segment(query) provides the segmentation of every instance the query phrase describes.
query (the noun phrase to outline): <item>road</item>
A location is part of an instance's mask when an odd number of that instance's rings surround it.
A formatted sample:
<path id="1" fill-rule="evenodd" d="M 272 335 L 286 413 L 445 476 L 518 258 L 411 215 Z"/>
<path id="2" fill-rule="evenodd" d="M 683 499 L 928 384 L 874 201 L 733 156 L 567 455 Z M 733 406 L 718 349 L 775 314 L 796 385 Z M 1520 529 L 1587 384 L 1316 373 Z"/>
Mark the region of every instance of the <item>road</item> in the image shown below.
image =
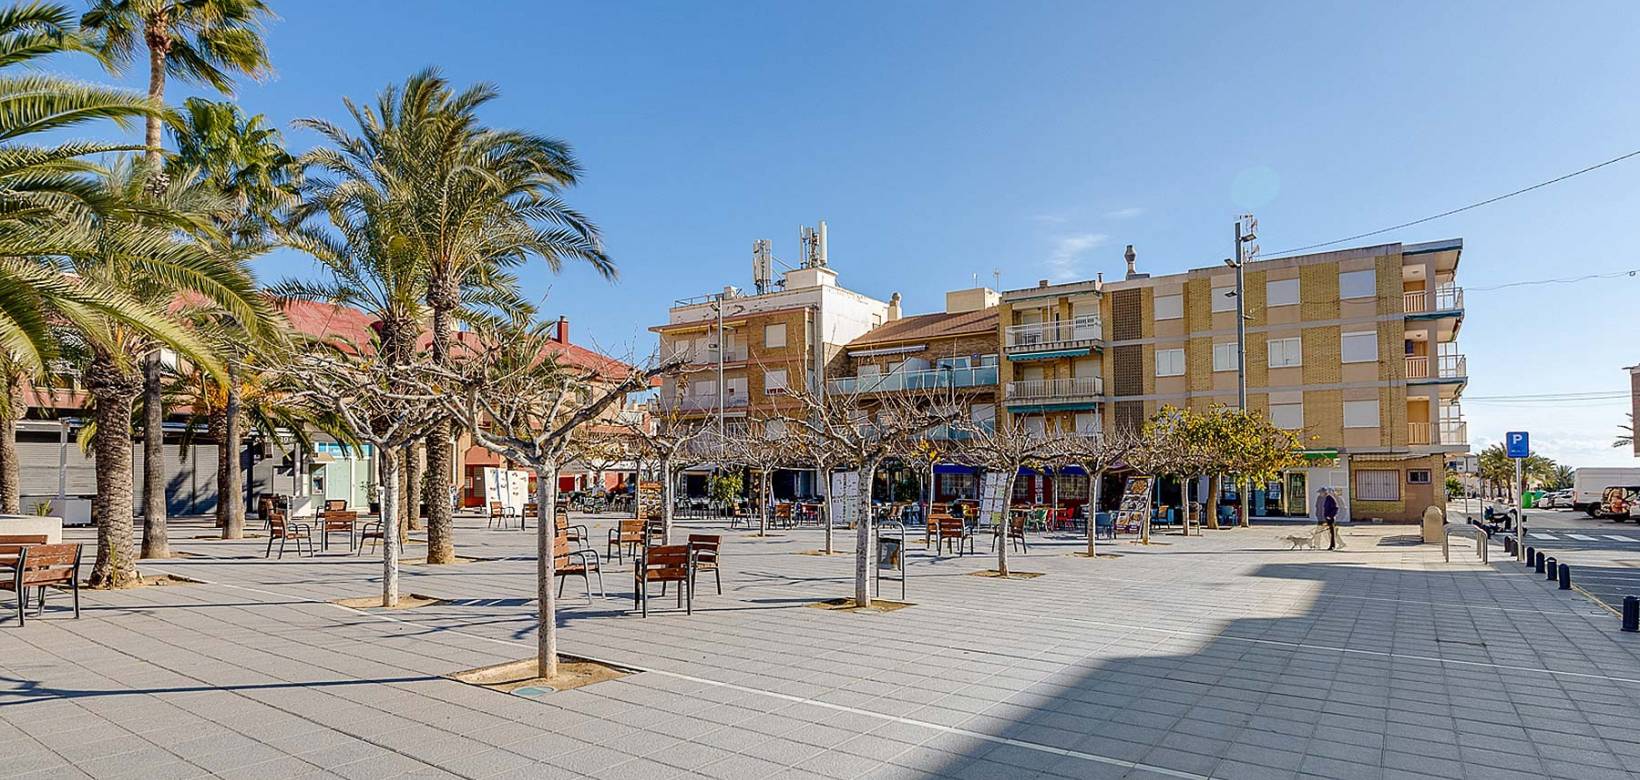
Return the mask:
<path id="1" fill-rule="evenodd" d="M 1623 598 L 1629 595 L 1640 596 L 1640 525 L 1633 521 L 1624 522 L 1590 518 L 1587 514 L 1570 510 L 1545 510 L 1529 509 L 1527 513 L 1527 544 L 1572 567 L 1572 581 L 1574 585 L 1613 609 L 1620 609 Z"/>

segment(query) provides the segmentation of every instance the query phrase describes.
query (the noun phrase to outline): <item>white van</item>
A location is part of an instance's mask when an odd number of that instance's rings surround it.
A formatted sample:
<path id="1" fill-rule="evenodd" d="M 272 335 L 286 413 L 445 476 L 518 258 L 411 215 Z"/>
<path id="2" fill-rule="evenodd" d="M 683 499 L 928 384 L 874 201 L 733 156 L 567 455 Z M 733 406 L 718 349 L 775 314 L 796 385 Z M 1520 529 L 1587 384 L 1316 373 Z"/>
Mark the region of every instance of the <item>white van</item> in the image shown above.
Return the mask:
<path id="1" fill-rule="evenodd" d="M 1597 516 L 1600 510 L 1604 489 L 1611 486 L 1640 485 L 1640 468 L 1580 468 L 1575 470 L 1571 506 L 1574 510 L 1586 512 L 1592 517 Z"/>

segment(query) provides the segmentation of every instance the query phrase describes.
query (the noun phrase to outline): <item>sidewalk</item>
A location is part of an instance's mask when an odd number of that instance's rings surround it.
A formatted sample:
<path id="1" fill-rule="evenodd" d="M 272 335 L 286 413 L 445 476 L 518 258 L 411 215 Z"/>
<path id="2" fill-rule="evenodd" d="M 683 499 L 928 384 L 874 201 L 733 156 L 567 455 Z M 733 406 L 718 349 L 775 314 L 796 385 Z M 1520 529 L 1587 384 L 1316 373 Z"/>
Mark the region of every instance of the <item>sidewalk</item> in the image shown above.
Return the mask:
<path id="1" fill-rule="evenodd" d="M 488 560 L 452 567 L 407 567 L 403 590 L 447 599 L 442 605 L 382 614 L 327 603 L 379 589 L 379 561 L 340 555 L 264 562 L 260 540 L 230 543 L 177 539 L 177 549 L 204 556 L 143 566 L 210 582 L 87 595 L 86 618 L 0 623 L 0 772 L 103 777 L 429 776 L 490 777 L 1188 777 L 1573 777 L 1589 780 L 1640 772 L 1640 636 L 1622 635 L 1608 611 L 1505 564 L 1441 563 L 1439 547 L 1402 544 L 1411 527 L 1347 526 L 1345 552 L 1286 551 L 1281 527 L 1157 537 L 1157 545 L 1105 544 L 1119 559 L 1072 558 L 1077 539 L 1036 539 L 1012 566 L 1044 577 L 1004 581 L 965 575 L 995 564 L 991 555 L 935 560 L 913 545 L 907 609 L 877 616 L 806 609 L 807 602 L 850 593 L 853 558 L 796 555 L 819 545 L 819 531 L 781 531 L 768 540 L 725 530 L 724 596 L 702 589 L 694 616 L 663 610 L 644 620 L 630 615 L 630 565 L 605 571 L 611 598 L 586 607 L 574 582 L 562 600 L 563 651 L 645 670 L 629 677 L 532 700 L 457 684 L 441 676 L 533 653 L 533 536 L 462 521 L 459 552 Z"/>

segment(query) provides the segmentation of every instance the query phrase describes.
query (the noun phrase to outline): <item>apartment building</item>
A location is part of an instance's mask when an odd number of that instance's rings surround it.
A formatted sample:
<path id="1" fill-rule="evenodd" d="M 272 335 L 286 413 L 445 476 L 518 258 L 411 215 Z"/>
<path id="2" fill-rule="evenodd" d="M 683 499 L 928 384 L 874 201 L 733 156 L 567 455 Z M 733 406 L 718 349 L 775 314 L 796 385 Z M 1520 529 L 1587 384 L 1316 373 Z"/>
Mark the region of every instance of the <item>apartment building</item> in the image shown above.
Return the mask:
<path id="1" fill-rule="evenodd" d="M 767 419 L 786 409 L 785 392 L 792 386 L 815 388 L 815 382 L 824 377 L 827 366 L 841 356 L 849 342 L 886 321 L 890 304 L 838 286 L 836 272 L 824 266 L 787 271 L 782 288 L 759 294 L 748 294 L 729 286 L 721 293 L 680 300 L 669 310 L 668 323 L 650 328 L 660 336 L 662 355 L 681 355 L 685 361 L 678 375 L 664 378 L 660 398 L 661 407 L 696 417 L 722 417 L 726 420 Z"/>
<path id="2" fill-rule="evenodd" d="M 1090 433 L 1102 430 L 1101 413 L 1105 385 L 1103 365 L 1104 343 L 1101 284 L 1099 280 L 1050 285 L 1045 279 L 1035 287 L 1004 292 L 1000 295 L 996 338 L 1005 359 L 1001 367 L 1004 406 L 1027 430 Z"/>
<path id="3" fill-rule="evenodd" d="M 1467 381 L 1465 360 L 1455 344 L 1464 316 L 1462 290 L 1454 283 L 1463 241 L 1454 239 L 1420 244 L 1388 244 L 1246 263 L 1244 279 L 1248 404 L 1280 426 L 1301 433 L 1307 465 L 1255 490 L 1250 498 L 1254 514 L 1304 515 L 1318 487 L 1327 486 L 1344 496 L 1348 513 L 1357 519 L 1415 520 L 1427 505 L 1440 505 L 1445 455 L 1468 449 L 1468 436 L 1458 401 Z M 1154 277 L 1138 272 L 1130 246 L 1126 278 L 1100 285 L 1101 310 L 1108 325 L 1104 364 L 1106 425 L 1137 426 L 1164 405 L 1199 407 L 1236 404 L 1237 376 L 1235 270 L 1221 265 Z"/>

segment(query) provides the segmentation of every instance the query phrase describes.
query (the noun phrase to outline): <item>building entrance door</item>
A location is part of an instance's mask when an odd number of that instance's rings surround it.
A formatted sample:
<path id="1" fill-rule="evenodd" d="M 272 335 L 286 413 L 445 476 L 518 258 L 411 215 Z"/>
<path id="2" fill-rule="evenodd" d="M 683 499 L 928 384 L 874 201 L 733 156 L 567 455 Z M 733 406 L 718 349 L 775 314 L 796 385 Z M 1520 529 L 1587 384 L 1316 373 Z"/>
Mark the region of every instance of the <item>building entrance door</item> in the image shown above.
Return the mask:
<path id="1" fill-rule="evenodd" d="M 1302 471 L 1295 471 L 1286 473 L 1285 480 L 1285 501 L 1284 512 L 1289 516 L 1296 516 L 1300 517 L 1308 515 L 1308 507 L 1307 474 Z"/>

